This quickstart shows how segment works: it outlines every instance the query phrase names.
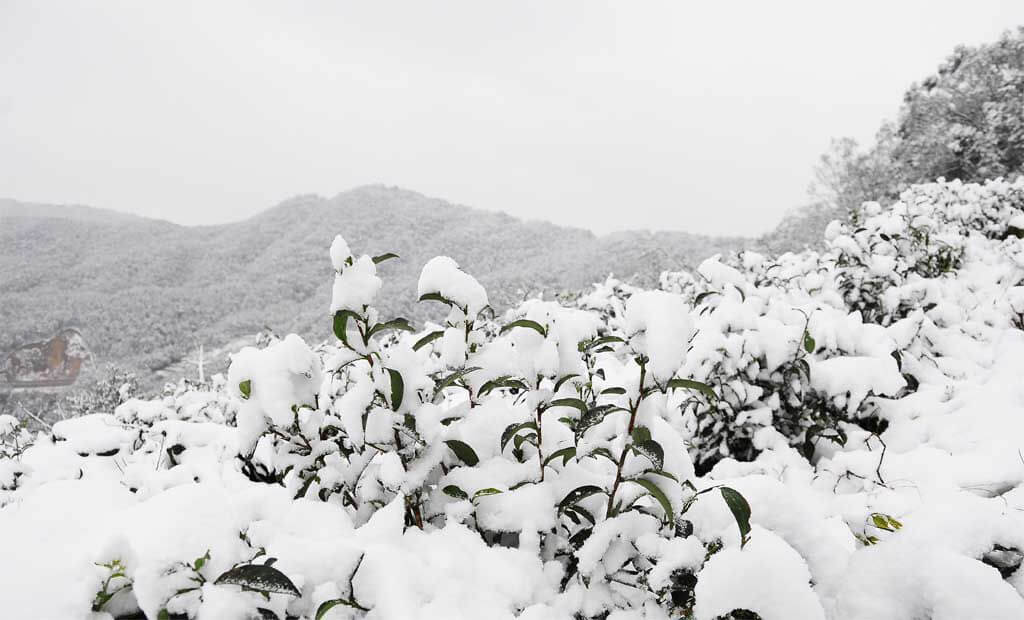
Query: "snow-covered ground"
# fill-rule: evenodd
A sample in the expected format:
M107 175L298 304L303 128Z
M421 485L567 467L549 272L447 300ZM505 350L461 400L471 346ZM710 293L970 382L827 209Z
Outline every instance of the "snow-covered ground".
M769 257L751 253L706 261L693 273L664 274L660 291L638 291L610 279L569 306L533 299L499 318L488 311L486 291L451 259L440 257L425 265L417 293L446 311L444 321L421 328L380 316L372 305L380 287L375 264L391 257L353 256L344 239L332 245L334 338L314 349L295 336L236 353L228 374L203 387L183 385L160 400L127 402L112 412L68 420L33 438L12 419L0 419L0 616L7 618L390 618L546 618L979 619L1024 619L1024 381L1024 184L939 183L913 187L894 206L865 205L852 223L830 225L824 251Z

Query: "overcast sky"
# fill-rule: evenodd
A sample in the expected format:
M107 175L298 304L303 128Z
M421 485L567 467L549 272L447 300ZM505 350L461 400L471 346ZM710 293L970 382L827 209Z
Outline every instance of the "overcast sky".
M395 2L200 1L186 2L0 0L0 195L27 201L89 204L190 224L240 220L298 193L329 195L369 182L397 185L463 204L597 230L643 228L748 235L766 231L789 209L804 202L814 163L834 135L869 140L882 119L894 117L905 87L931 73L957 43L981 43L1024 21L1024 1L688 2L421 1Z

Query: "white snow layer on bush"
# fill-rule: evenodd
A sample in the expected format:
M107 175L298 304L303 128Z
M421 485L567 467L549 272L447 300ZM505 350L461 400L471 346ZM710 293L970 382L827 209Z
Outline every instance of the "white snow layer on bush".
M475 317L488 303L486 291L472 276L462 271L454 260L445 256L439 256L430 260L422 269L417 288L417 295L422 296L431 293L436 293L449 300L465 310L468 317Z
M335 275L332 296L331 313L341 310L348 310L359 312L366 306L372 303L382 285L382 281L376 274L376 266L370 256L363 255L350 266L345 266L343 270Z
M1024 241L1009 232L1023 218L1024 180L976 185L940 183L912 187L895 206L865 205L859 228L831 223L822 252L711 259L692 274L663 274L661 291L643 291L609 278L569 308L537 299L522 303L497 323L477 316L488 300L481 286L448 258L433 259L423 270L418 293L437 293L455 303L444 337L413 350L421 334L384 335L357 352L335 338L313 350L296 335L234 354L227 378L205 386L180 385L154 400L131 400L110 411L62 421L34 436L5 416L0 427L0 618L109 620L133 615L228 620L268 617L334 620L359 618L716 619L742 609L764 620L1024 619L1024 469L1023 296ZM372 304L380 286L371 257L355 259L340 236L330 250L336 277L333 310L352 310L367 328L382 322ZM255 592L216 580L232 567L264 563L269 557L298 592ZM725 487L743 495L751 508L749 535L742 533ZM638 356L644 356L648 380L641 386Z

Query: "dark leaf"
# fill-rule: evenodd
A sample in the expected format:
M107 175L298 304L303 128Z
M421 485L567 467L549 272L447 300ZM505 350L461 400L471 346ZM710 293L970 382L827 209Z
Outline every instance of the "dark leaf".
M450 374L437 383L434 394L435 400L439 394L440 395L443 390L454 385L466 375L480 369L479 367L468 367L456 371Z
M570 446L556 451L544 459L543 464L545 467L553 460L560 457L563 459L563 466L567 464L576 454L576 447Z
M649 429L643 425L638 425L633 430L631 434L632 441L635 443L640 443L651 440L651 435Z
M649 439L632 445L633 450L650 460L656 470L662 470L664 466L664 451L661 445L653 440Z
M444 443L454 452L457 457L467 465L474 466L479 462L479 458L471 446L459 440L448 440Z
M418 301L435 301L449 305L453 305L453 302L443 296L438 292L433 292L429 293L426 293L419 298Z
M476 491L473 496L474 500L480 497L499 494L503 492L499 489L493 488L484 488Z
M616 336L602 336L586 343L583 350L589 350L599 346L614 343L622 343L625 341L621 338Z
M380 255L374 256L372 259L375 264L378 264L387 260L399 258L399 255L391 252Z
M446 494L454 498L459 499L469 499L468 494L456 485L447 485L441 490Z
M410 324L407 319L402 318L398 318L387 322L374 325L367 334L367 339L378 333L388 330L398 330L412 332L416 331L414 327Z
M700 305L702 301L711 295L720 294L718 291L708 291L698 294L694 301L694 306Z
M588 410L588 404L579 398L560 398L550 401L549 407L557 407L561 406L577 408L581 413L581 415L585 415Z
M479 391L479 396L485 396L495 389L504 388L517 389L525 391L530 389L522 380L515 378L510 375L505 375L486 382L481 387Z
M248 399L251 394L251 380L246 380L239 383L239 389L244 399Z
M522 430L526 429L537 430L537 426L535 422L531 421L520 423L515 423L508 425L501 435L500 451L504 451L505 447L515 434Z
M360 321L360 316L356 313L350 310L340 310L335 313L333 323L333 330L336 337L345 344L348 345L347 334L347 323L350 317Z
M219 585L229 584L238 585L245 588L261 592L286 594L299 597L300 592L286 575L272 566L249 564L235 567L220 575L214 582Z
M515 451L521 451L522 444L528 442L537 447L537 433L531 432L523 435L515 435L513 442Z
M593 485L584 485L571 490L559 503L559 510L561 511L570 506L572 506L584 499L599 493L604 493L603 488Z
M668 389L685 389L696 390L702 393L709 399L713 400L717 398L717 396L712 388L706 384L701 382L689 379L680 379L676 378L669 381L667 385Z
M391 388L391 406L393 411L398 411L402 402L404 394L404 381L399 371L389 368L386 369L390 376Z
M750 523L751 509L747 501L740 493L729 487L722 486L720 491L725 501L732 513L738 525L741 536L741 548L745 545L748 540L751 529Z
M361 610L366 611L363 607L350 600L338 598L326 601L320 604L315 615L315 620L320 620L333 608L339 605L343 605L349 607Z
M599 406L589 409L586 414L581 417L576 428L576 436L581 437L585 431L601 422L609 414L618 411L627 411L626 409L613 405L599 405Z
M641 478L629 480L644 488L660 505L664 512L664 520L671 523L674 519L671 503L663 491L652 481Z
M423 347L437 339L443 336L444 332L443 330L438 330L429 333L418 340L413 346L413 350L418 350Z
M803 341L804 350L808 353L813 353L816 347L815 339L805 330Z
M560 378L555 384L554 387L553 392L557 393L564 384L567 381L578 376L577 374L570 374Z
M536 322L528 319L519 319L506 325L501 328L500 333L504 333L514 328L528 328L537 331L542 337L546 337L546 330L543 326Z

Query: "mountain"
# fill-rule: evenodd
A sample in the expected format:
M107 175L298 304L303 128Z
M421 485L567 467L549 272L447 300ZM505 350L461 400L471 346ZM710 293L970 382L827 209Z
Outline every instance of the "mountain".
M497 311L528 294L582 289L612 273L651 284L662 270L686 268L713 254L751 245L751 239L710 237L679 232L624 232L606 236L452 204L395 187L364 186L330 198L298 196L245 221L215 226L186 226L98 209L0 201L0 353L49 335L60 325L78 327L88 343L95 362L115 364L149 373L179 365L202 344L208 351L268 327L279 334L295 332L316 343L330 335L329 303L332 272L327 251L334 234L342 233L357 254L395 252L402 257L379 265L384 284L378 305L386 316L405 316L416 321L441 318L440 308L415 303L416 282L422 265L436 254L450 255L485 286Z

